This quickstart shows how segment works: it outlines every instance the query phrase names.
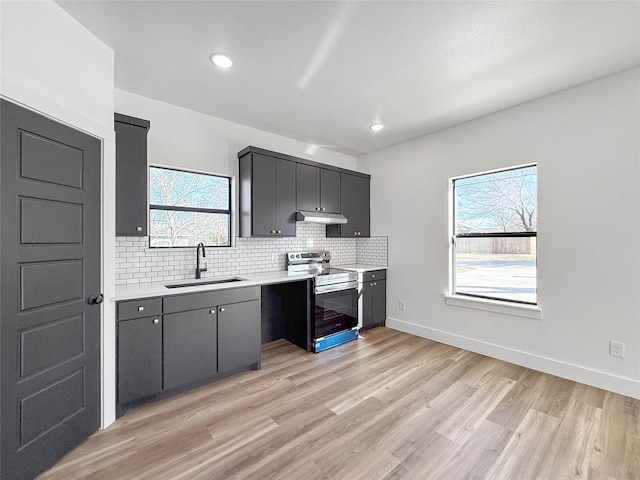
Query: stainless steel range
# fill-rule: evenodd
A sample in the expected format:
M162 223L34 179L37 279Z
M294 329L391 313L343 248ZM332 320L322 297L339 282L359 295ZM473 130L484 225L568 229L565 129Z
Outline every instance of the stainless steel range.
M318 352L358 338L358 285L356 273L330 268L331 257L329 251L317 251L315 252L292 252L287 254L288 272L293 273L310 273L314 275L313 316L309 333L313 352Z

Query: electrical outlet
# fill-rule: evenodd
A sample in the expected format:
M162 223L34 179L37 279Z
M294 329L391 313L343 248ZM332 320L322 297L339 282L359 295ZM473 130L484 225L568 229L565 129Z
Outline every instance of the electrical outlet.
M623 342L615 341L611 340L610 343L609 348L609 352L611 356L620 357L620 358L624 358L624 344Z
M399 310L404 311L405 311L406 307L406 302L404 300L400 300L399 303Z

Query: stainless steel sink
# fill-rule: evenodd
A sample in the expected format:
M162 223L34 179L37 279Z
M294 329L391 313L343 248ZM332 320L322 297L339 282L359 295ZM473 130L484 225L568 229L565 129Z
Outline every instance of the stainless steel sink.
M189 283L171 284L165 284L165 287L170 289L175 288L191 287L196 286L229 283L247 280L239 277L231 277L229 278L213 279L209 280L188 282Z

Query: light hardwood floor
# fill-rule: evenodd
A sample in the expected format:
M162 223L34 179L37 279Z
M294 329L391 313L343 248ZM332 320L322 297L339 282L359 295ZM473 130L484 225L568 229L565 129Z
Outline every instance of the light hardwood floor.
M640 401L385 328L362 333L364 338L318 354L310 354L282 340L263 346L262 370L249 372L127 413L107 429L97 432L39 479L66 479L305 479L385 480L396 479L504 479L515 480L538 479L640 479Z

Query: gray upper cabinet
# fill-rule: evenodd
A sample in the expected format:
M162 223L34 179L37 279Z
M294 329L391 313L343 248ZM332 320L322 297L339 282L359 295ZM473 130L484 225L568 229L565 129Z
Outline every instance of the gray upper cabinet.
M370 179L362 176L341 173L340 191L341 195L341 212L348 220L346 224L336 225L328 225L326 231L327 237L341 237L345 238L362 237L366 237L370 236Z
M320 211L332 213L340 213L340 173L338 172L314 166L298 163L296 165L296 202L298 210L316 211Z
M347 224L326 226L326 237L368 237L370 233L370 175L254 147L250 145L238 153L240 172L240 237L261 236L296 236L296 212L301 210L343 214L348 220Z
M149 121L116 113L114 117L115 123L116 149L116 236L147 236L148 217L147 150L147 135L150 125Z
M321 194L320 199L321 210L332 213L341 213L341 174L338 172L325 169L320 169L320 190Z
M282 237L296 235L295 215L296 211L296 179L295 163L285 160L257 153L248 153L240 158L240 236L244 237L259 236Z

